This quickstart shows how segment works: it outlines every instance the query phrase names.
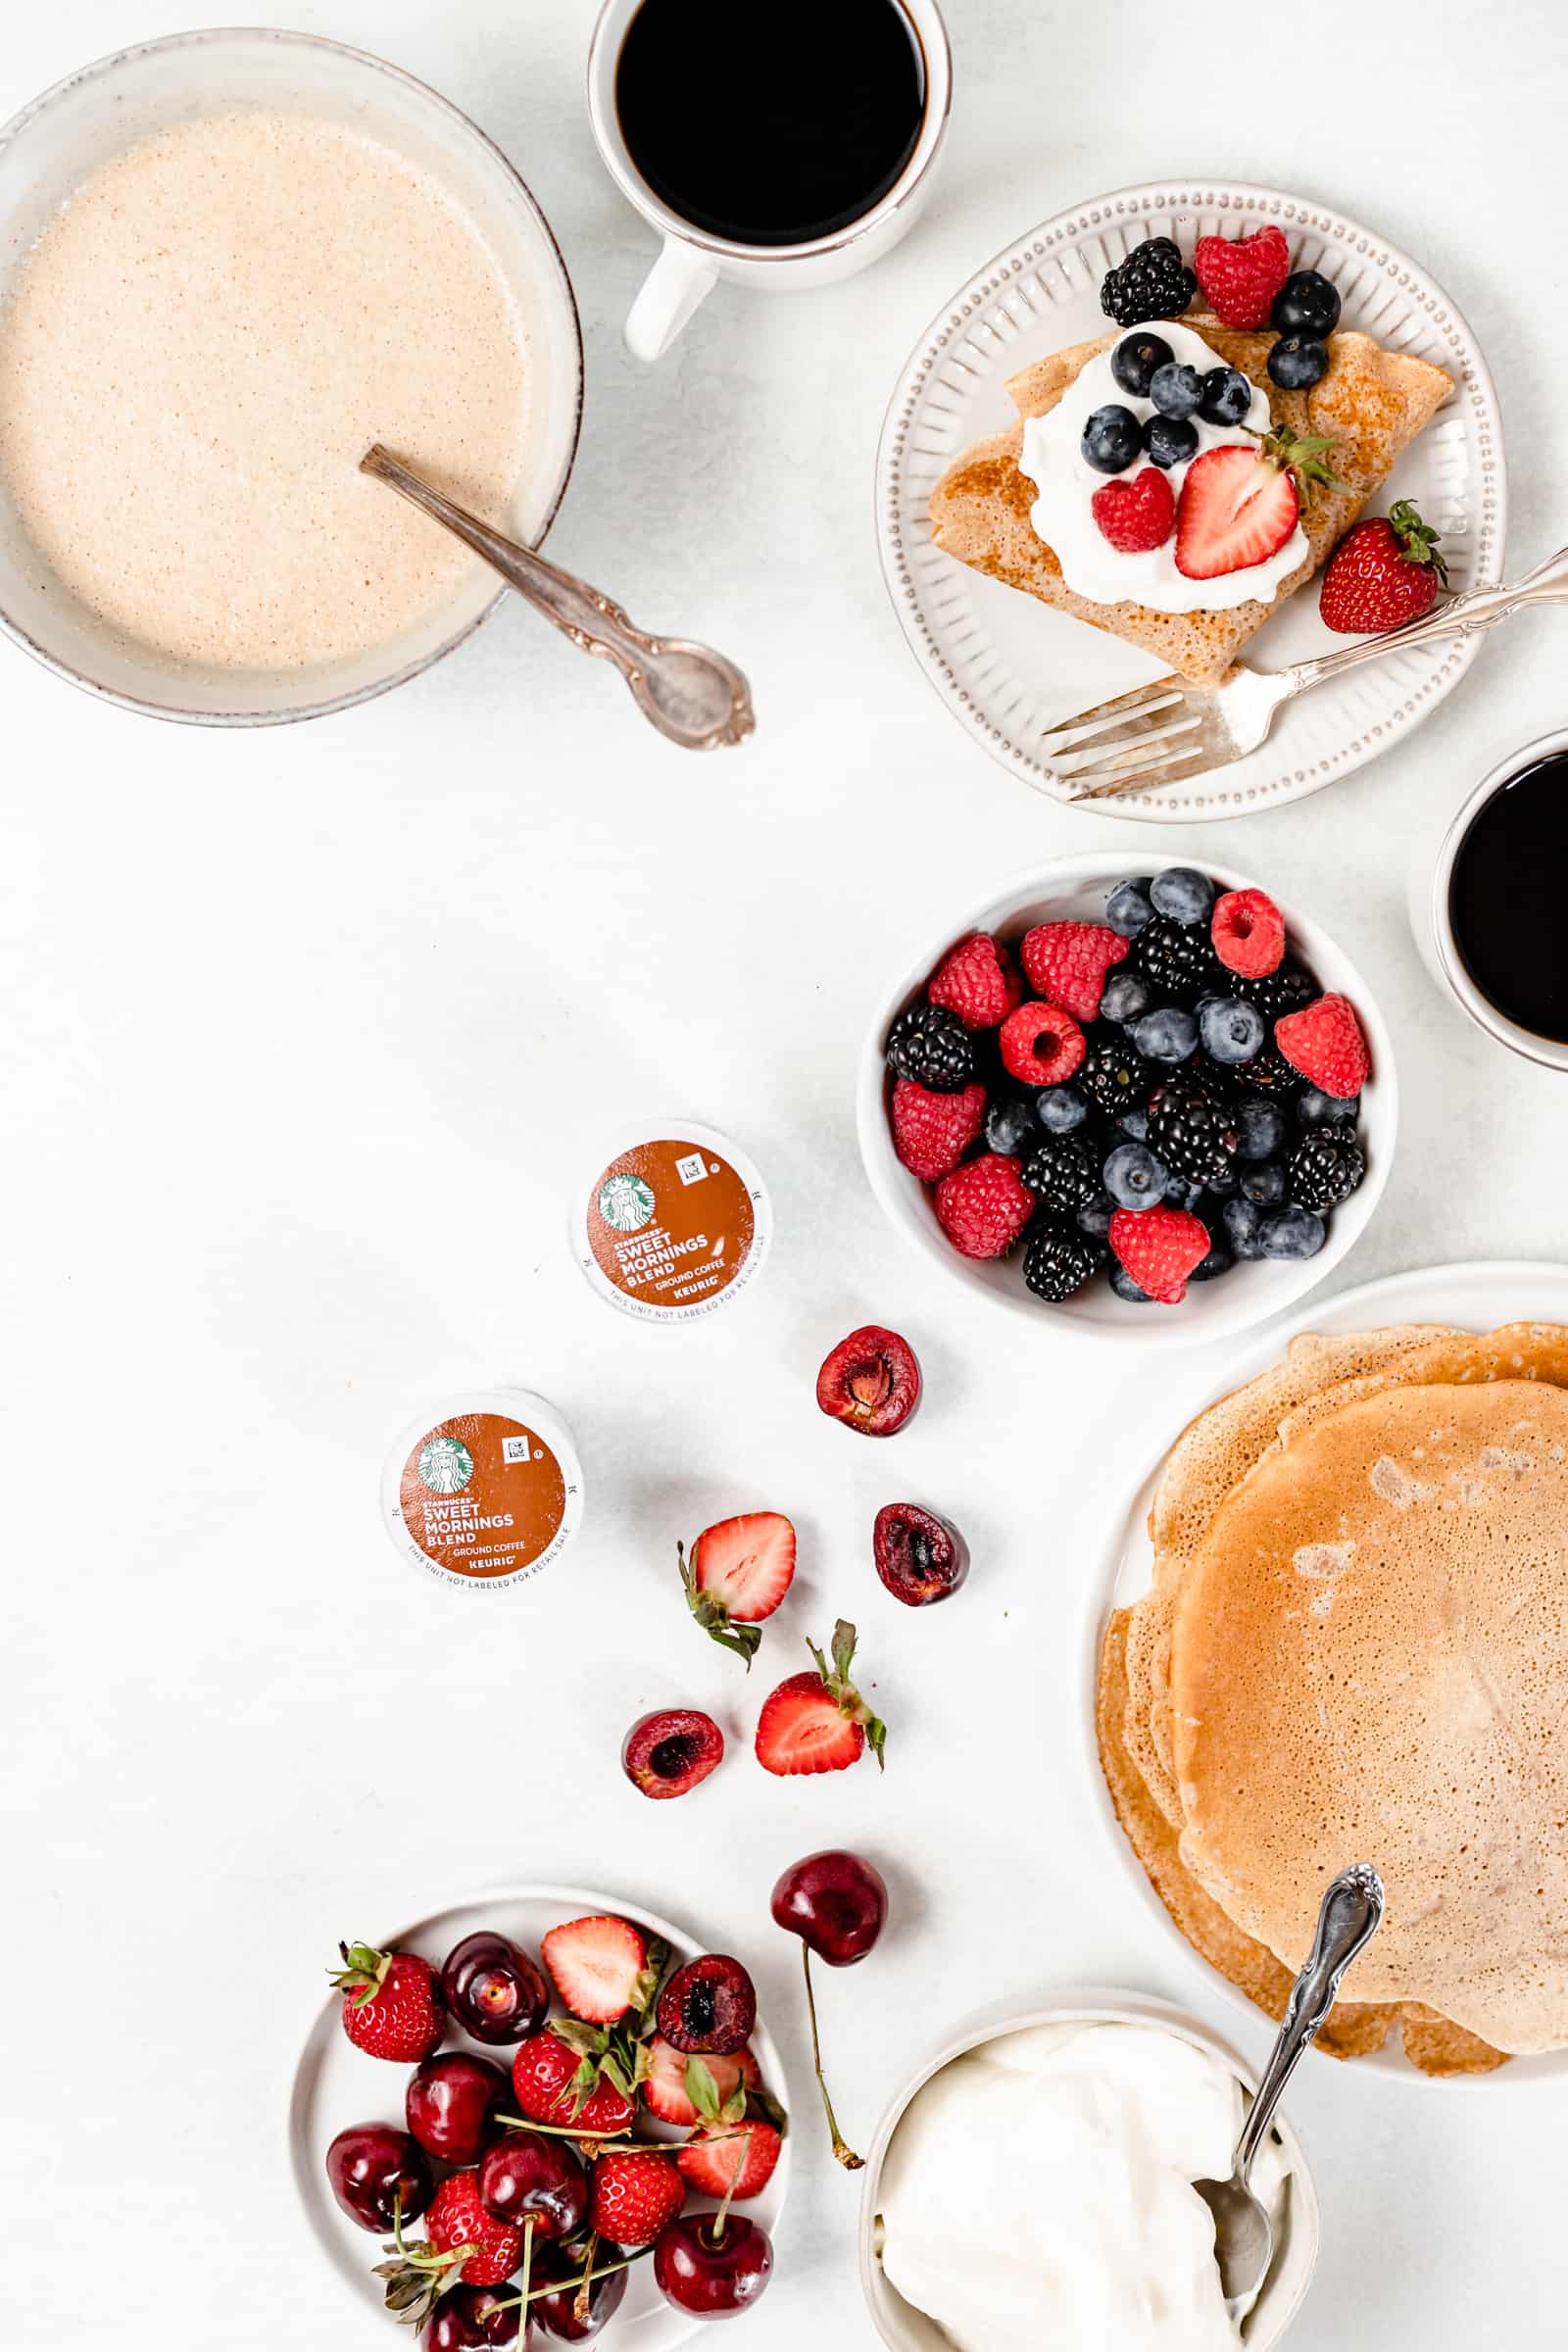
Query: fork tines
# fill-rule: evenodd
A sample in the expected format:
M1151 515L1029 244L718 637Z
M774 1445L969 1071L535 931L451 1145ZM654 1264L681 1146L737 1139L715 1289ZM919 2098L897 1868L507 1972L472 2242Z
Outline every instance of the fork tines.
M1102 797L1193 773L1206 763L1201 742L1204 710L1191 700L1187 683L1173 673L1129 691L1058 723L1041 742L1042 758L1068 786L1070 800Z

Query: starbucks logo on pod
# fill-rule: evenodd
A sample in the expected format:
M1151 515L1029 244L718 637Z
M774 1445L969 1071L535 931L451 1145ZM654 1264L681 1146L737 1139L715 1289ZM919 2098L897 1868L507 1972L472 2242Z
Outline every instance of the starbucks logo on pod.
M420 1480L428 1491L444 1494L456 1494L467 1486L474 1473L474 1461L469 1449L459 1440L450 1436L436 1436L427 1440L419 1451L417 1466Z
M652 1188L641 1175L622 1170L611 1176L601 1186L598 1197L599 1211L605 1222L614 1230L623 1233L636 1232L649 1222L655 1214L656 1197Z

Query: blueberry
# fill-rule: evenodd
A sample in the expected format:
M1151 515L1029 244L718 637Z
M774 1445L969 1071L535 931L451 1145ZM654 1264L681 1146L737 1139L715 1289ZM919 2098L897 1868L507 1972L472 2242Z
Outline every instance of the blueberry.
M1111 371L1118 387L1136 398L1149 398L1151 383L1156 370L1173 360L1172 348L1166 340L1153 333L1140 332L1126 336L1111 353Z
M1198 453L1199 437L1197 427L1191 421L1155 415L1148 419L1144 428L1144 443L1152 463L1163 470L1189 463Z
M1096 470L1107 474L1118 474L1134 463L1142 450L1142 426L1132 412L1116 403L1098 408L1089 417L1083 431L1081 447L1085 462Z
M1150 898L1155 911L1180 924L1190 925L1207 922L1215 898L1214 886L1207 877L1195 869L1171 867L1153 877L1150 886Z
M1146 1142L1148 1132L1148 1119L1147 1110L1141 1108L1126 1112L1117 1120L1117 1126L1124 1135L1137 1142Z
M1217 425L1233 427L1241 423L1250 412L1254 386L1247 375L1235 368L1222 366L1209 369L1202 378L1202 394L1199 414L1206 420Z
M1316 384L1328 369L1329 357L1325 343L1309 336L1291 334L1280 336L1269 353L1267 364L1269 375L1284 390L1305 390Z
M1319 271L1307 270L1291 273L1276 296L1271 309L1271 324L1280 334L1323 338L1332 332L1339 323L1342 306L1337 287Z
M1238 1134L1238 1155L1243 1161L1251 1162L1269 1159L1279 1149L1285 1137L1285 1117L1279 1106L1263 1098L1249 1095L1236 1105L1235 1117Z
M1103 987L1101 1003L1101 1013L1103 1018L1123 1023L1132 1021L1149 1008L1152 999L1152 992L1147 980L1141 973L1126 969L1112 971Z
M1193 1015L1182 1007L1164 1006L1146 1014L1133 1024L1132 1037L1138 1052L1150 1060L1174 1064L1188 1059L1197 1048L1198 1028Z
M1117 1264L1112 1266L1109 1276L1109 1286L1116 1296L1130 1302L1139 1303L1152 1302L1149 1294L1139 1286L1121 1265Z
M1172 360L1156 369L1150 384L1149 395L1157 411L1167 418L1184 419L1198 412L1202 396L1202 379L1194 367Z
M1301 1124L1309 1127L1327 1123L1353 1122L1359 1117L1360 1100L1358 1096L1348 1100L1332 1097L1313 1087L1307 1087L1297 1101L1297 1115Z
M1117 1206L1137 1211L1145 1210L1161 1203L1169 1178L1165 1168L1144 1145L1130 1141L1115 1148L1106 1158L1102 1171L1103 1189Z
M1238 1260L1258 1259L1263 1253L1262 1235L1263 1213L1255 1203L1239 1195L1226 1202L1223 1213L1223 1223L1226 1237Z
M1237 1262L1235 1254L1225 1240L1216 1237L1208 1253L1190 1273L1188 1281L1202 1282L1217 1279L1232 1270Z
M1203 1197L1203 1186L1192 1183L1184 1177L1173 1174L1167 1178L1164 1194L1165 1205L1190 1213L1195 1213Z
M1118 883L1108 897L1105 912L1107 924L1118 936L1129 938L1137 936L1152 917L1153 909L1150 895L1150 882L1146 879L1129 879Z
M1007 1155L1024 1155L1031 1148L1038 1132L1034 1107L1026 1097L1003 1096L992 1102L986 1114L985 1135L989 1151Z
M1274 1160L1249 1165L1240 1175L1240 1191L1245 1198L1260 1206L1271 1207L1284 1201L1287 1190L1286 1173L1282 1164Z
M1053 1134L1068 1134L1083 1124L1088 1114L1088 1103L1084 1097L1069 1085L1063 1085L1042 1090L1036 1099L1036 1113L1042 1127Z
M1266 1217L1261 1228L1262 1254L1274 1259L1297 1260L1312 1258L1323 1248L1326 1237L1326 1227L1322 1216L1292 1203Z
M1114 1204L1104 1192L1100 1192L1078 1208L1075 1220L1080 1231L1093 1240L1103 1241L1107 1235Z
M1263 1017L1256 1007L1239 999L1217 999L1204 1004L1200 1016L1200 1029L1204 1050L1214 1061L1223 1064L1239 1064L1251 1059L1264 1044L1267 1033Z

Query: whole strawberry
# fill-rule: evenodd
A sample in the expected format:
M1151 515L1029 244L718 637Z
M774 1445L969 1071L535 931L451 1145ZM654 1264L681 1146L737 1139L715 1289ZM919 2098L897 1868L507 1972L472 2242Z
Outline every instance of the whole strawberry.
M985 1086L977 1081L956 1094L937 1093L901 1078L893 1088L890 1116L896 1154L903 1165L923 1182L936 1182L953 1171L983 1128L988 1100Z
M591 2227L603 2237L629 2252L650 2244L681 2211L685 2200L685 2183L670 2155L642 2150L632 2153L606 2154L594 2168L590 2211Z
M545 2030L519 2043L513 2060L513 2090L521 2114L531 2121L577 2128L587 2136L612 2134L628 2130L633 2120L635 2083L629 2081L624 2063L610 2034L592 2028L578 2028L569 2021L557 2021L564 2031Z
M987 934L976 932L949 953L932 978L927 992L930 1003L955 1010L966 1028L977 1031L997 1027L1021 999L1022 983L1011 952Z
M1438 546L1438 533L1424 522L1413 503L1399 500L1387 516L1362 520L1346 536L1325 569L1320 590L1320 615L1326 625L1341 634L1378 633L1396 628L1430 611L1447 580L1447 565Z
M1267 328L1273 304L1291 271L1288 241L1281 229L1271 223L1239 240L1213 235L1199 239L1194 256L1194 270L1208 307L1225 325L1240 329Z
M1021 1161L1015 1156L988 1153L961 1165L936 1187L935 1212L948 1239L961 1254L979 1260L1004 1255L1014 1247L1036 1209L1035 1198L1021 1183Z
M698 2193L721 2200L727 2195L740 2202L759 2196L771 2178L781 2155L782 2136L770 2123L760 2121L719 2121L701 2127L680 2149L675 2160L683 2178Z
M439 2185L424 2218L428 2237L439 2253L458 2256L453 2271L471 2285L498 2285L513 2276L521 2258L522 2230L495 2219L479 2200L477 2171L467 2170L453 2174Z
M343 1994L342 2029L356 2046L371 2056L400 2063L419 2064L439 2047L446 2028L445 2004L439 1972L418 1955L401 1952L384 1953L364 1943L340 1943L341 1967L331 1973L331 1982Z

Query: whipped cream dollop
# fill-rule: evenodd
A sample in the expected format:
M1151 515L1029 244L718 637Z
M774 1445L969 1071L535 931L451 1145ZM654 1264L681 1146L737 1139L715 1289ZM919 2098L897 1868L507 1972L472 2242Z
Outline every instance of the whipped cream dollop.
M1108 476L1088 466L1080 450L1084 428L1092 412L1110 403L1126 407L1142 423L1155 413L1153 402L1130 395L1117 384L1111 369L1111 346L1087 364L1051 413L1025 420L1020 469L1036 486L1038 495L1031 512L1032 527L1056 556L1066 585L1079 595L1100 603L1133 602L1161 612L1230 610L1252 600L1271 601L1279 585L1307 556L1309 546L1299 524L1281 548L1265 562L1202 581L1186 578L1175 566L1175 530L1157 550L1139 552L1118 551L1102 533L1092 512L1091 497L1109 480L1129 478L1152 463L1145 452L1119 476ZM1266 393L1254 386L1248 416L1232 427L1193 416L1200 442L1194 460L1168 469L1167 478L1178 504L1190 465L1208 450L1229 445L1257 446L1254 437L1270 430L1273 416ZM1154 320L1142 330L1157 334L1170 344L1176 362L1194 366L1201 375L1226 363L1198 333L1178 321Z
M1246 2104L1242 2085L1220 2058L1156 2024L1062 2022L1000 2036L943 2067L913 2097L891 2140L881 2181L882 2270L899 2294L942 2328L957 2352L1017 2352L1028 2344L1074 2352L1233 2352L1241 2334L1226 2313L1215 2257L1212 2216L1191 2184L1196 2178L1227 2178ZM1254 2163L1250 2184L1278 2224L1289 2188L1284 2154L1271 2136Z

